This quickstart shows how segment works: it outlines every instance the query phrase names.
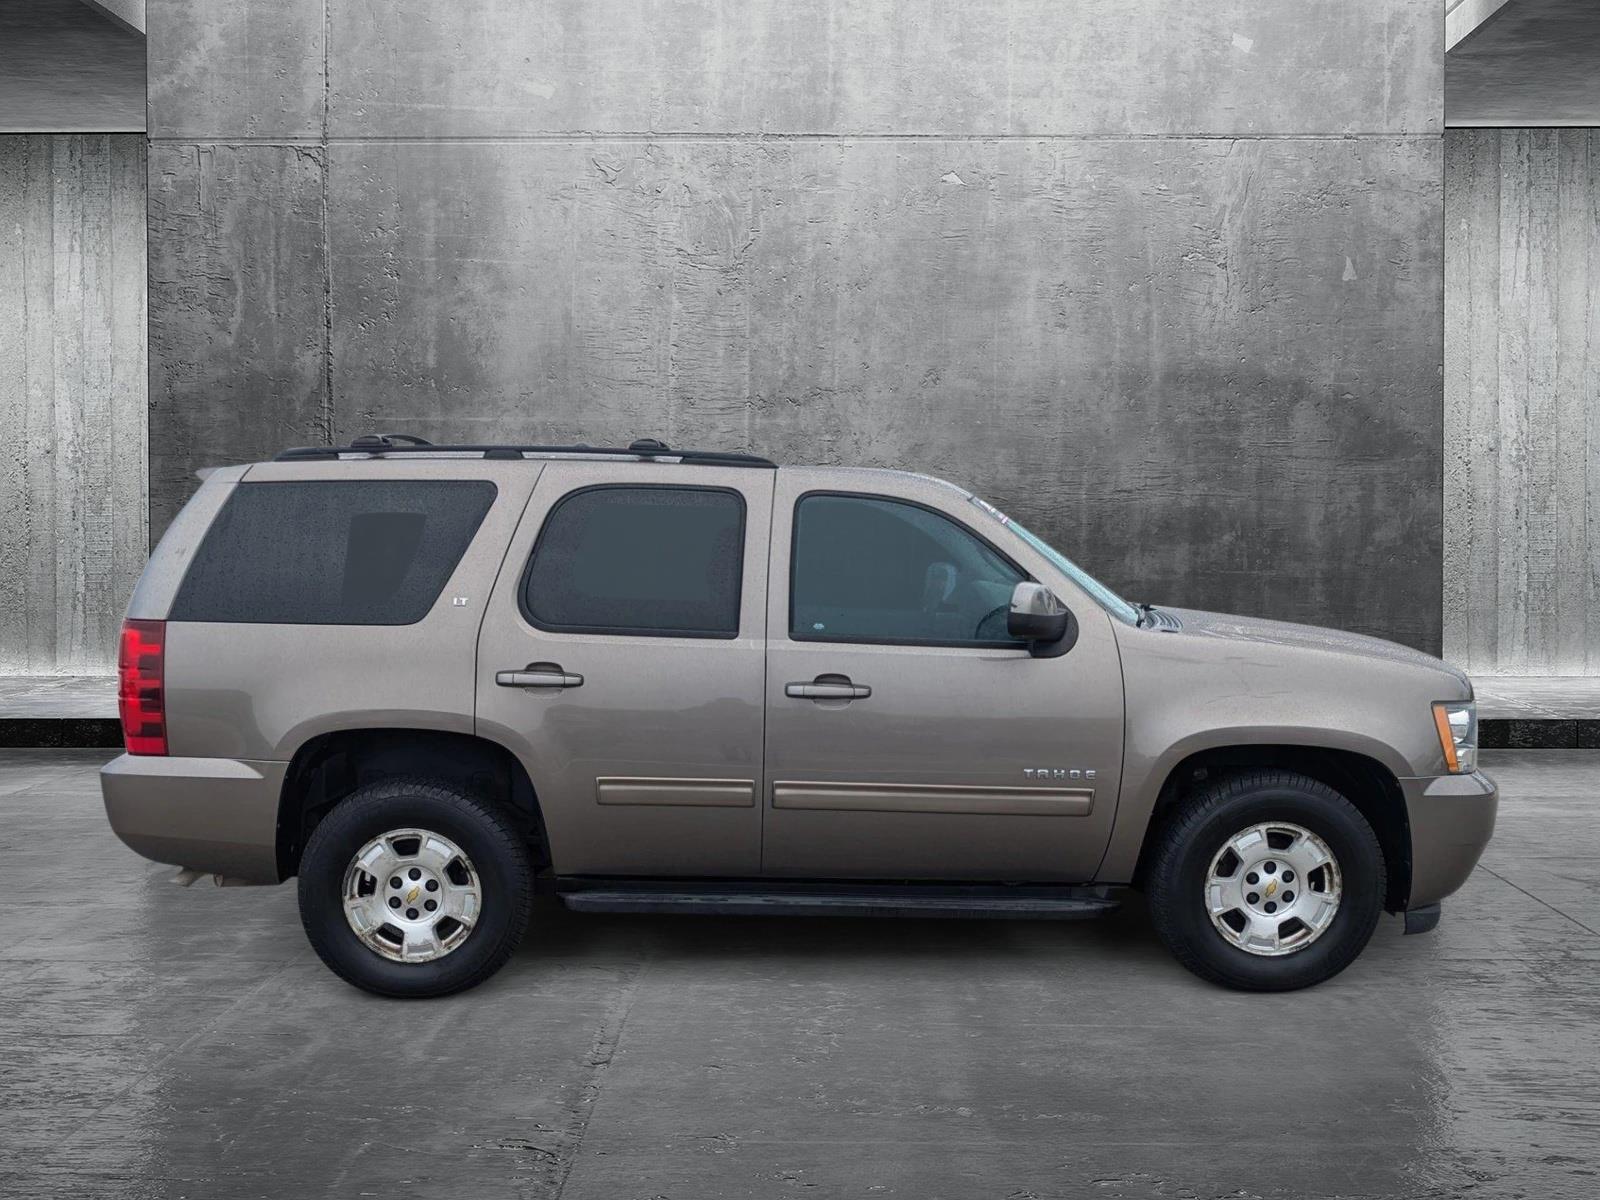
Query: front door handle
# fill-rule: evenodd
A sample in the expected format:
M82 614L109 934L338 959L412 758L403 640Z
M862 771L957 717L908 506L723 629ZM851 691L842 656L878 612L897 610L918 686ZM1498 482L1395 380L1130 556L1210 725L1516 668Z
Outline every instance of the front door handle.
M870 686L854 684L847 676L832 674L818 675L812 682L792 682L785 685L785 695L792 698L815 700L850 700L870 697L872 693Z
M519 670L507 670L496 672L495 683L503 687L534 688L570 688L582 686L585 678L580 674L565 672L559 664L536 661Z

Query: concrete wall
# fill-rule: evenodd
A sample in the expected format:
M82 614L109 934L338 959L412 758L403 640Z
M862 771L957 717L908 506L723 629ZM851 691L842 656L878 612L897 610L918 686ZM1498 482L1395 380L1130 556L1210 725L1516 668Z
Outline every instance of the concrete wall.
M144 143L140 135L0 135L0 674L94 674L114 669L117 626L147 552Z
M151 0L152 516L161 527L191 489L194 467L384 427L443 437L616 441L650 433L683 444L766 450L788 461L901 466L941 473L983 491L1133 596L1376 630L1433 649L1439 642L1442 9L1437 0L1172 3L1162 0L885 0L881 3L544 0L278 0L246 6Z
M1451 130L1446 141L1447 262L1445 476L1445 645L1447 654L1478 674L1600 674L1600 261L1600 130Z

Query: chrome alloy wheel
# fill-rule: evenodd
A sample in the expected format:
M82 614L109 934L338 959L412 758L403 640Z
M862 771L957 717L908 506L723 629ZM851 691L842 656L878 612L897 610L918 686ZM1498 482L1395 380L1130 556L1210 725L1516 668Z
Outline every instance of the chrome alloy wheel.
M480 878L466 854L446 837L420 828L388 831L364 845L345 871L342 895L347 923L365 945L384 958L403 963L419 963L437 960L459 947L470 934L481 912L482 898Z
M1229 839L1210 863L1203 896L1213 924L1226 941L1254 955L1276 957L1304 949L1324 933L1339 910L1342 884L1337 860L1325 842L1305 827L1286 822L1267 822L1249 827Z

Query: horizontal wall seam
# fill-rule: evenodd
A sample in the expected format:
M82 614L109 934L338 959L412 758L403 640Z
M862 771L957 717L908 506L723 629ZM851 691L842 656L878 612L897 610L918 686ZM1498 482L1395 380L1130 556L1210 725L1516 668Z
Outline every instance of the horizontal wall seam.
M46 130L37 125L13 127L0 124L0 136L79 136L141 134L145 132L145 125L110 126L97 124L80 126L68 122L52 123Z
M1526 119L1475 118L1470 120L1447 120L1446 125L1448 130L1487 129L1551 129L1568 128L1585 129L1595 127L1592 120L1581 118L1546 118L1533 125Z
M789 133L640 131L636 132L579 132L513 135L370 136L332 136L324 138L320 135L264 137L188 134L151 135L149 141L158 144L288 147L351 144L543 144L646 141L719 142L844 141L1021 142L1135 142L1206 141L1232 142L1253 141L1343 141L1386 140L1393 141L1438 140L1443 137L1443 129L1430 132L1359 132L1335 134L1151 134L1119 135L1103 134Z

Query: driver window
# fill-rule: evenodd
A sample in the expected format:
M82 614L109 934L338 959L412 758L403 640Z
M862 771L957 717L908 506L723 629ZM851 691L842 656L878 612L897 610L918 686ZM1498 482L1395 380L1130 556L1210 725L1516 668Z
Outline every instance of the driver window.
M961 525L942 515L910 503L865 496L816 494L804 497L796 504L791 577L791 638L798 640L855 641L952 645L1020 645L1006 634L1006 620L1012 588L1029 577Z

